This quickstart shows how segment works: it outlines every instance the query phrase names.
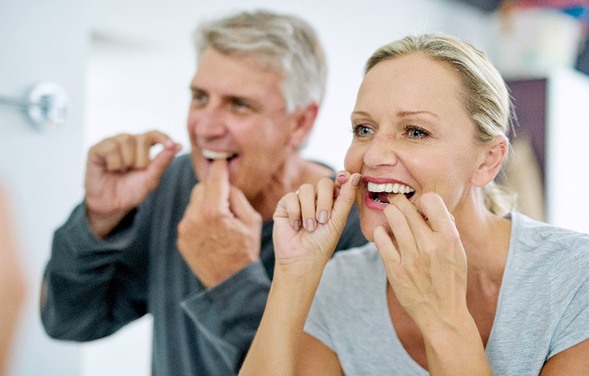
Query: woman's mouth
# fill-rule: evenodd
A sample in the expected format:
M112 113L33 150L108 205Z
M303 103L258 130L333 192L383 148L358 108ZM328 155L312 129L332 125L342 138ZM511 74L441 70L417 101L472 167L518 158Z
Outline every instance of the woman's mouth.
M398 183L384 183L380 184L371 182L367 182L367 189L369 198L373 201L377 203L384 204L388 204L390 201L391 195L402 194L406 196L409 200L415 193L415 190L410 186Z

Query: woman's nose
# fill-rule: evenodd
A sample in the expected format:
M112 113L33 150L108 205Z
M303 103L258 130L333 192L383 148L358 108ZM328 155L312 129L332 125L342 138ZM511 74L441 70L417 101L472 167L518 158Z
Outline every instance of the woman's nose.
M368 166L374 167L386 165L394 165L398 162L398 158L395 141L393 139L386 137L380 137L376 136L369 145L364 155L364 164Z

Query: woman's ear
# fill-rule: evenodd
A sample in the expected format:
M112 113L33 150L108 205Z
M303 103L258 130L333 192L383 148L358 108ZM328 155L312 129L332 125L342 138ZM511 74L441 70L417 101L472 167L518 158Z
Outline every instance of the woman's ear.
M312 102L295 111L292 116L294 116L292 129L291 130L290 140L289 144L295 149L299 149L304 144L311 132L318 114L319 108L318 103Z
M509 142L505 136L496 136L491 143L484 146L484 154L481 159L481 161L471 181L474 186L482 187L493 181L499 172L504 161L507 157L509 149Z

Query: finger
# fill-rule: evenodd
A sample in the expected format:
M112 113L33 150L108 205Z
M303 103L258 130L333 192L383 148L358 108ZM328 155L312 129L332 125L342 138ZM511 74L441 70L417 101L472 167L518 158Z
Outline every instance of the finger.
M357 173L353 173L346 183L342 185L339 194L336 199L331 214L332 223L341 231L346 223L349 213L355 201L356 197L357 189L362 179L361 175Z
M205 200L205 204L209 204L217 208L226 205L228 210L229 193L230 191L229 175L228 162L224 159L212 160L209 171L203 183L207 199Z
M273 217L275 221L281 218L288 218L289 222L291 226L295 231L300 231L302 222L301 215L300 204L298 196L296 192L291 192L282 197L278 204Z
M152 179L159 180L168 166L169 166L175 156L181 148L180 144L175 144L170 147L166 147L157 154L147 168L148 173Z
M388 224L389 224L391 231L395 240L402 260L406 259L408 260L417 257L418 253L418 250L414 234L404 213L395 205L388 205L384 210L384 214Z
M389 206L394 206L400 211L405 218L412 234L415 242L419 247L424 246L425 241L431 236L431 230L423 214L415 204L408 200L406 196L402 195L395 195Z
M329 220L330 214L333 206L334 192L334 181L328 178L324 178L319 181L316 188L317 203L316 206L316 219L319 223L324 224Z
M251 205L242 191L235 187L230 186L229 203L231 211L235 216L239 220L246 224L248 226L259 225L262 221L261 216Z
M105 166L108 171L122 171L128 168L125 164L121 150L121 146L119 141L116 136L104 140L95 146L94 150L91 154L95 155L103 162ZM95 158L89 158L90 161Z
M351 174L347 171L343 170L341 171L340 171L336 174L335 183L334 197L336 197L340 194L341 186L347 182L350 178Z
M445 204L440 196L434 193L425 193L417 200L416 204L420 211L426 215L428 224L433 231L436 232L455 231L454 217L448 210Z
M392 240L390 235L387 232L384 226L381 225L375 228L373 232L373 236L375 244L385 265L391 264L395 266L400 265L401 257Z
M166 149L172 150L178 147L176 142L173 141L170 137L163 133L158 131L150 131L143 134L135 136L136 149L135 158L135 168L145 168L150 163L150 151L153 146L157 144L161 144Z
M121 134L115 137L118 144L118 147L123 166L126 168L131 168L135 166L136 148L135 136L128 134Z
M317 223L315 219L316 217L316 203L315 188L310 184L303 184L296 193L298 197L301 209L302 223L304 228L308 231L314 231L316 227Z

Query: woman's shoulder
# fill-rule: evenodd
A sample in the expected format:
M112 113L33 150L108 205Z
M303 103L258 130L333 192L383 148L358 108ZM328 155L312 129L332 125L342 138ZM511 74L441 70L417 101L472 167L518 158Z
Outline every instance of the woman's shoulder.
M537 260L537 262L550 267L553 273L565 270L572 270L589 269L589 234L584 233L561 227L535 220L524 215L512 213L513 227L512 241L516 242L516 248L521 257L518 257L528 263L533 260Z
M561 250L565 250L572 251L577 250L583 253L589 254L589 234L539 221L518 213L512 213L513 229L516 240L530 244L542 245L547 248L555 248Z

